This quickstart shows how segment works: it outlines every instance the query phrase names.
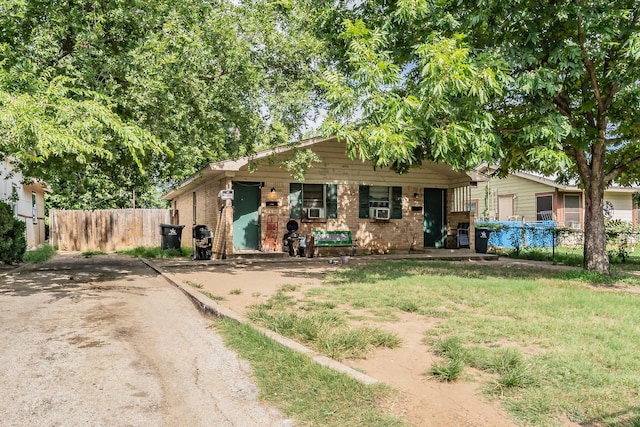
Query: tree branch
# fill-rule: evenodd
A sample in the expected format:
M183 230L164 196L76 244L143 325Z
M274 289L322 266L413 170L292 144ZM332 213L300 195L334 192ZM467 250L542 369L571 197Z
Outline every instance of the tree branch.
M581 20L578 20L578 31L579 43L581 54L582 61L588 74L594 94L596 101L597 101L599 114L602 114L604 111L604 105L602 101L602 98L595 73L595 68L593 62L588 57L585 45L586 45L586 35Z
M575 123L568 100L565 93L560 92L554 97L553 102L556 107L561 114L569 119L570 124L575 128Z
M630 168L636 165L640 164L640 156L636 156L636 157L622 163L618 163L613 167L606 173L604 178L605 182L609 182L613 181L618 177L624 172Z
M584 152L580 149L574 146L571 146L567 148L569 149L576 161L576 165L578 169L578 172L583 182L586 186L590 181L591 177L591 171L589 165L588 159Z

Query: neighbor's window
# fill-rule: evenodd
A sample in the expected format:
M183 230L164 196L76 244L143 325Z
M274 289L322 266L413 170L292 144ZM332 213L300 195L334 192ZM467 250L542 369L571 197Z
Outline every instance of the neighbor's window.
M36 193L34 192L32 192L32 222L33 224L37 224L38 223L37 210L37 204Z
M402 187L375 186L359 185L359 218L384 219L402 219Z
M315 219L337 218L337 184L314 184L290 183L290 190L289 198L290 208L290 218Z
M196 224L197 212L197 201L196 192L193 192L192 195L192 220L193 224Z
M536 221L543 221L552 220L553 210L553 195L544 195L542 196L536 196Z
M580 195L564 195L564 221L565 227L578 229L581 228L580 216L581 216Z
M20 197L19 196L17 186L14 184L12 184L12 194L10 199L11 203L10 203L13 209L14 215L17 219L18 211L18 201Z
M464 210L466 211L470 211L475 218L477 211L477 204L478 204L477 200L473 200L475 201L469 201L464 203Z

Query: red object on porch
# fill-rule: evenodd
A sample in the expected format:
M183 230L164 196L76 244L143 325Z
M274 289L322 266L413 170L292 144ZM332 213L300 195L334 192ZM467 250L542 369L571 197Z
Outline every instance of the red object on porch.
M278 234L278 216L275 214L269 214L267 217L267 226L265 238L263 246L264 250L268 252L274 252L277 250Z

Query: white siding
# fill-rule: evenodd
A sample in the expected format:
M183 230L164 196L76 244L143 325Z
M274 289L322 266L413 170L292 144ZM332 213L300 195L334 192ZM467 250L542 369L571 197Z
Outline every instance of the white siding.
M411 169L407 174L398 174L388 169L382 169L374 170L371 163L348 159L345 153L345 145L333 139L314 144L312 148L320 159L321 163L313 163L305 176L305 183L328 183L345 184L349 183L390 186L396 185L413 186L424 188L453 188L467 186L470 180L466 174L455 172L447 165L425 162L422 167ZM268 181L283 184L295 181L289 172L281 166L282 162L288 158L289 153L284 153L271 158L263 159L257 163L257 168L251 168L255 172L250 172L248 167L244 167L239 171L235 173L234 180L239 181Z
M478 216L482 216L484 212L495 210L495 216L498 217L498 210L497 201L499 197L511 197L513 201L513 215L517 216L519 220L532 221L536 221L536 194L554 193L556 188L513 175L504 178L492 178L487 182L479 182L477 187L471 189L471 200L478 200ZM494 203L490 202L493 197Z
M10 200L13 192L13 188L17 188L18 200L16 204L16 217L26 223L26 239L28 247L34 247L45 242L45 233L44 218L45 214L44 197L44 188L40 185L24 185L22 173L17 172L13 172L8 162L4 161L0 161L0 200L12 204ZM37 209L35 224L33 219L32 204L32 193L36 193L36 203Z
M631 193L627 193L607 192L605 190L605 195L604 200L612 203L614 207L614 211L612 219L617 219L631 223L633 220L633 202Z

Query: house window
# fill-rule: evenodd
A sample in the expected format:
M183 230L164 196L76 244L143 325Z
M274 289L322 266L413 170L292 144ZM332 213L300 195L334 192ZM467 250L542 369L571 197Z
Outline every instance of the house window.
M577 229L581 228L580 216L581 216L580 195L564 195L564 221L565 227Z
M18 202L20 198L16 184L12 184L12 194L10 199L11 205L13 209L14 215L17 219L18 215Z
M547 221L553 219L553 195L543 195L541 196L536 196L536 221Z
M384 219L402 219L402 187L373 186L359 185L359 218Z
M474 201L469 201L464 203L464 210L467 211L471 212L472 216L475 218L477 215L477 209L478 201L476 200L472 200Z
M33 224L37 224L38 223L37 206L36 196L35 192L32 192L32 222Z
M196 222L197 212L197 201L196 192L193 192L192 195L192 223L194 224L198 223Z
M291 183L289 196L290 214L290 218L300 218L304 220L321 219L330 219L337 218L337 184L313 184Z

